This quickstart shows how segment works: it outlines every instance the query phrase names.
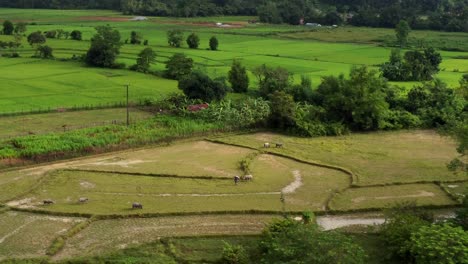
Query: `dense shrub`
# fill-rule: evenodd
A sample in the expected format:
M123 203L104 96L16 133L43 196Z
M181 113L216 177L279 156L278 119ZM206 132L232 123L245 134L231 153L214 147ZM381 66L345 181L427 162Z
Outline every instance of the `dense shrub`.
M197 34L195 33L191 33L187 38L186 42L189 47L189 48L193 49L197 49L199 46L200 40Z
M232 245L228 243L225 242L220 262L222 264L247 264L249 263L248 256L244 248L240 245Z
M82 32L78 30L73 30L70 34L71 39L80 41L81 39L82 41Z
M182 90L187 97L191 99L200 99L206 102L210 102L214 100L219 100L223 99L227 92L227 86L223 80L213 80L205 74L200 72L194 72L190 74L182 77L179 81L178 87Z
M166 63L166 69L164 74L166 78L174 79L178 80L185 76L190 74L192 72L193 66L193 59L186 57L184 54L180 53L175 53Z

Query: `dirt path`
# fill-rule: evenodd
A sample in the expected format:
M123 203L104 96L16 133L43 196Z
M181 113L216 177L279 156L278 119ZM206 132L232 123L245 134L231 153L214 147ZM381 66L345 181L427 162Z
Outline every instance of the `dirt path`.
M32 218L30 219L22 225L17 228L11 232L0 238L0 244L1 244L8 238L14 235L20 231L22 229L34 222L37 219Z
M296 170L294 170L293 173L295 180L290 184L284 188L282 189L282 193L286 194L290 194L293 193L299 188L303 185L302 178L300 171Z

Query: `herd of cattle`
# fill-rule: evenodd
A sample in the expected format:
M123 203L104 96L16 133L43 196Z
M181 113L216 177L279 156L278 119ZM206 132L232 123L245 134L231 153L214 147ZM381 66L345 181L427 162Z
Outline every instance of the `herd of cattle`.
M242 176L234 176L234 182L236 186L241 180L244 181L252 181L253 179L253 175L246 175ZM143 209L143 205L141 203L135 202L132 205L132 209ZM49 199L45 199L44 201L43 199L43 205L51 205L55 203L53 200ZM90 200L86 197L80 197L78 200L79 203L86 203ZM280 143L275 143L275 147L278 148L282 148L284 144ZM271 144L267 142L268 143L264 143L263 147L266 148L270 148Z

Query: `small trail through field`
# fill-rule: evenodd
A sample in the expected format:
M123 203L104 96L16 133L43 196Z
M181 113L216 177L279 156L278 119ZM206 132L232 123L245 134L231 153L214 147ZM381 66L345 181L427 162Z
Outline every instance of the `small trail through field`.
M289 194L293 193L299 188L303 185L302 178L300 171L296 170L294 170L293 173L295 180L290 184L281 190L285 194Z
M17 228L11 232L0 238L0 244L1 244L8 238L14 235L20 231L27 226L34 222L37 219L31 218L25 223Z

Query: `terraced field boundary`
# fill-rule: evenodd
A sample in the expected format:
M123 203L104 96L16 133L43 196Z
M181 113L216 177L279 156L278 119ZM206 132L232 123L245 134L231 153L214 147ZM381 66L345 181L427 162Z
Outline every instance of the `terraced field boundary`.
M369 212L382 210L382 207L359 209L341 210L331 209L330 204L336 195L341 194L348 190L353 189L377 187L397 186L401 185L420 184L433 184L437 186L452 200L458 204L462 204L460 198L452 193L446 188L441 185L445 183L463 183L468 181L453 180L445 181L418 181L407 183L409 182L397 182L380 184L366 185L359 185L356 183L359 179L357 175L350 170L346 168L314 161L310 161L295 157L271 151L266 148L262 149L260 148L250 147L245 145L225 142L221 140L206 138L205 140L213 143L244 148L259 151L263 153L279 157L290 159L301 163L324 168L336 170L344 173L350 176L350 183L349 187L340 190L336 190L330 194L326 201L325 206L325 213L336 214L358 212ZM430 209L451 208L458 207L459 205L449 206L451 205L425 205L420 208Z

